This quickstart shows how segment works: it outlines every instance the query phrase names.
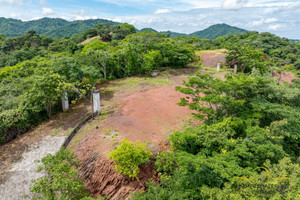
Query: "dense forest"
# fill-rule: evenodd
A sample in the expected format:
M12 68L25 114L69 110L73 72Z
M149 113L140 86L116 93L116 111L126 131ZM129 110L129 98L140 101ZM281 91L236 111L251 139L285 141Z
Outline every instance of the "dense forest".
M104 23L108 23L111 25L117 24L119 23L108 20L102 19L78 20L71 22L63 19L57 18L44 18L37 20L28 21L24 22L20 20L12 19L0 18L0 33L1 33L8 37L14 37L23 35L29 31L33 30L39 34L54 38L70 37L75 34L81 34L86 30L92 28L97 24ZM209 27L201 31L199 31L189 34L178 33L170 31L162 31L158 33L163 33L168 35L172 38L180 36L186 36L191 37L195 36L201 39L205 38L208 39L216 39L217 37L234 34L238 34L247 32L247 30L242 29L225 24L217 24ZM145 28L136 31L139 32L150 31L155 32L159 32L151 28Z
M240 34L248 32L247 30L242 29L232 26L225 24L217 24L210 26L203 30L195 32L190 34L186 34L169 31L162 31L159 33L163 33L169 35L171 38L183 36L190 37L196 37L200 39L215 39L222 36L232 35L236 34ZM151 28L145 28L140 30L141 31L146 31L159 32Z
M188 36L192 37L195 36L201 39L215 39L221 36L232 35L236 34L240 34L248 32L247 30L236 27L231 26L226 24L215 24L217 25L213 25L204 30L195 32L188 35Z
M156 157L155 168L161 178L158 184L150 180L147 184L148 190L141 193L132 195L132 199L170 199L174 200L189 199L300 199L299 135L300 125L300 83L298 78L291 83L280 83L271 76L273 71L289 70L299 76L300 62L300 44L291 42L287 39L268 33L249 32L221 37L212 40L183 36L172 38L165 34L151 31L136 32L136 28L128 24L117 24L103 23L71 37L52 38L38 34L34 31L30 31L19 37L10 37L0 36L0 138L2 144L11 140L61 110L60 103L63 92L67 91L72 102L88 95L95 85L109 80L137 75L148 75L153 70L165 68L184 68L193 61L200 62L195 55L195 50L227 49L226 61L222 66L229 68L237 63L239 74L229 73L222 79L209 74L197 73L175 89L188 96L179 100L179 106L188 106L193 112L195 118L203 121L202 125L175 132L170 137L170 149L159 153ZM129 151L133 164L138 163L133 175L137 174L138 165L146 162L153 155L147 151L145 146L138 146L138 159L133 159L134 146L127 140L109 155L120 162L120 172L131 177L132 173L124 163L124 157ZM67 158L71 164L75 157L64 150L53 157L48 156L43 159L44 169L53 170L57 180L62 181L58 173L67 174L60 171L59 163L66 163ZM74 178L75 187L67 190L63 195L72 195L79 199L89 196L83 188L84 182ZM39 192L49 183L44 181L43 188L37 182L32 191ZM101 36L85 44L80 43L85 40L95 36ZM76 173L64 165L75 178ZM64 183L70 182L68 177ZM79 165L76 160L75 165Z
M28 21L23 21L15 19L8 19L2 17L0 20L0 33L1 33L8 37L14 37L23 35L29 31L33 30L38 33L46 36L55 38L60 37L71 36L75 34L83 33L86 30L93 27L98 24L103 23L118 24L109 20L101 19L77 20L72 22L59 18L44 18L36 20Z

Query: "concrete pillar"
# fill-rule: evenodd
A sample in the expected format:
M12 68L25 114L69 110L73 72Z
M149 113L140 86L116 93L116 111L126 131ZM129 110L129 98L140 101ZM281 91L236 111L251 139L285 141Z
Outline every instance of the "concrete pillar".
M234 74L237 74L237 64L235 64L234 67Z
M69 105L67 92L63 92L62 99L62 105L63 111L65 111L69 110Z
M220 70L221 63L218 63L217 66L217 72L221 71Z
M101 113L100 102L100 92L99 90L95 90L93 93L93 107L94 113L97 112L98 112L99 115Z

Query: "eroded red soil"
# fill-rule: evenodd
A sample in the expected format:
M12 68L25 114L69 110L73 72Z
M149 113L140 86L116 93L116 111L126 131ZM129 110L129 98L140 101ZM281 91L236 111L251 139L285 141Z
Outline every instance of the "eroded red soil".
M217 67L217 63L220 62L225 63L225 60L226 54L224 54L224 50L215 50L217 51L207 52L206 52L201 55L202 63L205 67L215 68Z
M101 37L99 36L94 36L96 37L89 38L79 44L86 44L90 42L91 40L96 39Z
M284 72L281 74L280 83L287 82L292 83L293 80L297 78L295 75L290 72ZM280 75L275 72L273 72L273 78L279 79Z
M175 86L180 85L185 76L178 76L174 75L169 78L173 81L170 85L153 87L143 86L139 86L133 91L128 91L124 90L120 93L116 93L113 98L103 104L104 108L108 104L113 104L117 102L114 107L115 112L104 120L95 120L85 127L95 127L86 134L82 135L77 143L72 145L72 150L83 163L80 173L87 181L87 187L94 196L109 196L110 199L120 199L129 197L130 193L135 192L139 192L146 189L145 183L151 178L157 181L158 177L154 169L153 171L154 159L149 164L142 166L139 176L139 181L132 181L116 172L115 172L113 162L107 158L107 154L115 148L119 142L126 138L132 141L148 142L148 146L154 154L168 147L168 136L175 131L183 128L187 120L192 118L191 111L186 107L180 107L177 104L184 95L179 92L175 91Z

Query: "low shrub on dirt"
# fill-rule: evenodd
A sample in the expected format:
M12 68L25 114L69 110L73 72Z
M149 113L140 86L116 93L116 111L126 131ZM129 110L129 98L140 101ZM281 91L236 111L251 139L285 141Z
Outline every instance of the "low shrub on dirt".
M142 164L146 164L150 159L153 155L152 154L149 150L147 150L146 144L136 143L131 142L127 139L126 139L121 142L121 143L116 149L108 154L110 159L114 159L116 171L128 176L133 179L135 178L139 179L138 178L137 176L140 171L139 166Z

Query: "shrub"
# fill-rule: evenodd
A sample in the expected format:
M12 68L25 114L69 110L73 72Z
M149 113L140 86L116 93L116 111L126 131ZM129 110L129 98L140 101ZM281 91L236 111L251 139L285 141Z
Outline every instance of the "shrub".
M84 181L78 177L78 171L75 167L79 167L79 162L74 154L69 151L65 149L63 149L54 155L49 154L40 161L43 165L38 168L38 172L45 170L49 175L34 180L30 190L34 193L31 199L53 199L78 200L85 197L89 196L84 186Z
M143 164L147 163L152 156L151 152L147 150L146 144L137 143L135 144L127 139L126 139L121 142L121 143L116 149L108 154L110 159L114 159L116 171L128 176L133 179L136 178L138 179L137 176L140 171L139 167L142 163Z

